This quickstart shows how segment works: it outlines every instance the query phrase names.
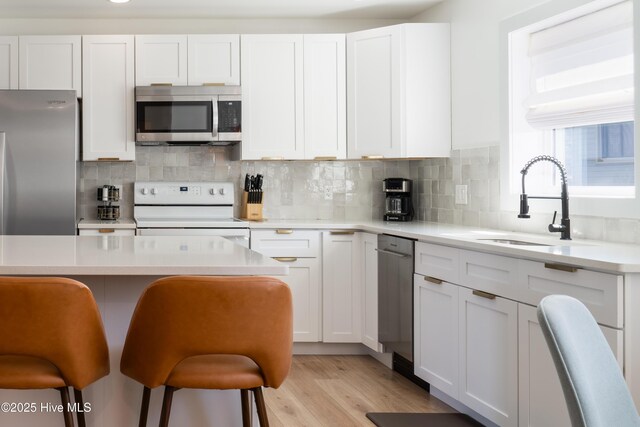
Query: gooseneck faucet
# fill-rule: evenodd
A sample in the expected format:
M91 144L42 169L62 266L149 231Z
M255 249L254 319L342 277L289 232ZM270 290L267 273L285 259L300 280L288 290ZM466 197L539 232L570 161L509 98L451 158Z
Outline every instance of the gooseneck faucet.
M560 224L555 223L557 212L555 212L551 223L548 227L549 232L557 232L561 233L561 240L571 240L570 230L569 207L567 184L567 173L565 168L559 160L554 157L546 155L541 155L534 158L527 162L521 171L522 177L522 193L520 196L520 212L517 218L530 218L529 211L528 199L560 199L562 207L562 215ZM525 189L525 178L529 168L534 164L541 161L548 161L554 164L560 170L561 178L561 197L543 196L527 196Z

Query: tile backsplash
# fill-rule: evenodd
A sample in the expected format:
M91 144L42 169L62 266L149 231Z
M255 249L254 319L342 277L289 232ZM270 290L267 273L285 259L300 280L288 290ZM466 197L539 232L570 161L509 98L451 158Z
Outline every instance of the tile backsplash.
M264 185L265 195L264 217L277 219L319 219L340 221L382 219L384 200L381 181L387 177L400 177L413 179L416 220L448 223L541 234L545 234L550 219L548 214L532 214L530 220L518 220L516 213L517 206L511 211L500 211L499 179L500 159L499 146L454 150L451 157L445 159L317 162L313 161L233 161L228 158L228 150L220 147L136 147L136 163L106 163L81 162L78 199L81 218L96 219L96 187L106 184L123 185L123 199L120 203L122 216L131 218L133 214L133 181L231 181L235 183L238 201L244 175L262 173L265 177ZM640 243L640 221L632 219L616 219L571 215L573 237L631 243ZM455 204L454 193L455 185L468 185L468 205ZM240 208L238 203L236 217Z

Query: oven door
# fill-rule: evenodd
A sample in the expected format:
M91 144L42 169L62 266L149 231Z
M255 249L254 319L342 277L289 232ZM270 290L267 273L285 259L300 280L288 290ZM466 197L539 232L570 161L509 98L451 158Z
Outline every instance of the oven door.
M243 228L137 228L137 235L144 236L219 236L245 247L249 248L249 240L250 234L249 229Z
M218 96L138 96L136 100L136 142L205 142L218 141Z

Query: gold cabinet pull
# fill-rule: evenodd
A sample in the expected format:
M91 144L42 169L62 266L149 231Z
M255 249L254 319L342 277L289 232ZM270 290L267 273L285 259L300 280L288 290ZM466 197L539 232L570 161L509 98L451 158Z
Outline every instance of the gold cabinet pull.
M560 264L550 263L545 263L544 266L548 269L557 270L567 272L574 273L578 271L578 268L573 266Z
M121 159L118 157L100 157L96 160L101 161L118 161Z
M373 160L382 159L385 157L381 155L366 155L360 157L364 160Z
M101 228L97 230L99 231L97 232L102 233L114 233L115 231L115 229L111 228Z
M276 232L276 234L283 234L281 235L288 234L292 234L293 232L293 230L291 229L277 229Z
M274 257L273 259L278 261L281 262L296 262L298 258L296 257Z
M335 156L318 156L314 157L314 160L319 161L328 161L337 160L337 157Z
M434 277L426 276L424 278L425 281L435 284L437 284L439 285L443 283L443 281Z
M477 296L488 299L493 300L496 298L496 295L489 293L477 290L473 290L472 293Z
M280 156L265 156L267 157L262 157L261 160L268 161L280 160L284 160L284 157Z
M201 85L204 86L225 86L225 83L219 82L205 82Z
M351 235L355 234L355 231L345 230L334 230L330 231L331 236L332 235Z

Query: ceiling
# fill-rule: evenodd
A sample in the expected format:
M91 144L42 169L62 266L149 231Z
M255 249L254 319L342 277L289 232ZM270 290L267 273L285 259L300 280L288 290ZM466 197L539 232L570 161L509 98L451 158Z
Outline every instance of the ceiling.
M133 0L125 4L114 4L106 0L0 0L0 18L335 18L368 19L386 18L391 19L408 19L442 0Z

